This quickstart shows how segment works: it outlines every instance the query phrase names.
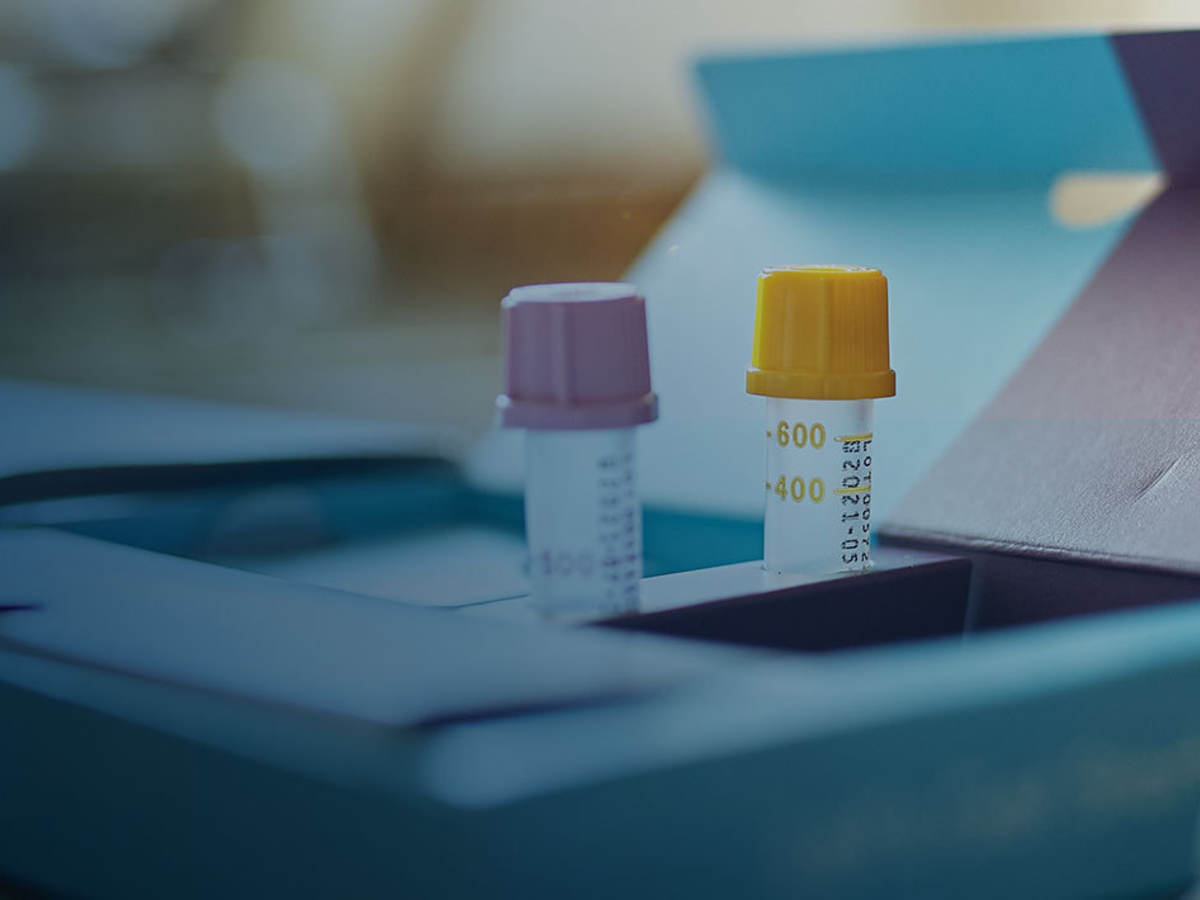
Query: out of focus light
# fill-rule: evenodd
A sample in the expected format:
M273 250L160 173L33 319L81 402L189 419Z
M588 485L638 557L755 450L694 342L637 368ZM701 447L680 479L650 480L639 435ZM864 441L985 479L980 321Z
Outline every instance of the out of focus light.
M280 62L252 61L236 67L217 99L216 111L218 131L229 152L240 162L254 172L265 176L286 179L313 173L330 161L337 143L336 120L332 98L322 81L297 68Z
M13 168L25 159L36 143L39 135L41 120L41 106L34 86L22 71L12 66L0 64L0 170Z
M256 282L251 292L256 308L269 311L270 331L293 329L335 321L373 292L376 261L373 237L364 213L353 156L349 152L334 99L321 76L284 62L257 60L237 65L222 87L215 101L216 129L225 148L247 171L262 234L256 246L258 274L247 268L242 284ZM208 302L218 308L224 301L212 294ZM215 321L229 318L223 315L205 317ZM229 334L223 326L216 332Z
M141 59L149 49L170 35L180 22L185 12L207 0L32 0L24 5L40 37L59 54L74 63L95 68L112 68L129 65Z
M1060 224L1074 228L1097 227L1131 214L1149 203L1165 187L1165 176L1156 172L1066 172L1056 179L1050 192L1050 206L1053 216Z
M333 61L340 68L377 64L377 54L391 48L394 53L398 41L420 29L423 19L431 13L439 11L439 6L450 6L448 0L342 0L335 3L328 0L289 0L289 12L299 23L305 34L322 48L326 59Z
M166 254L155 279L155 308L163 327L181 341L199 347L208 347L260 340L272 329L276 319L275 298L260 256L253 244L243 241L195 240L174 248Z

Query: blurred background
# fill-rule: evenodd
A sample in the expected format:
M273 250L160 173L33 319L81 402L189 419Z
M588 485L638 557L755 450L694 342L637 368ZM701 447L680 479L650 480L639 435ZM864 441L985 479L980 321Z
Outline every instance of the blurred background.
M690 60L706 51L846 44L970 33L1200 25L1200 8L1184 0L1126 2L883 0L868 3L779 0L484 0L0 0L0 374L447 424L478 434L489 426L498 380L499 300L510 286L534 281L617 279L705 170L704 123L690 88Z

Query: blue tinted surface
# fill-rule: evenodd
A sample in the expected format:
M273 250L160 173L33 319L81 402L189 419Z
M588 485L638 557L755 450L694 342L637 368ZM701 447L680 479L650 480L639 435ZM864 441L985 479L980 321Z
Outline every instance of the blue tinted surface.
M956 44L706 60L697 69L709 103L716 148L727 163L747 170L789 172L973 173L978 174L1053 172L1069 169L1146 170L1159 166L1107 36L1082 36L1043 40Z

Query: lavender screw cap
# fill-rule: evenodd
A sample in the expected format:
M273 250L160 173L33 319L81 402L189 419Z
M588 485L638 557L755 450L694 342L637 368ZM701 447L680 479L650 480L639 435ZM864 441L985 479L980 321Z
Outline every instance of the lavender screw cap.
M502 302L506 362L504 392L496 399L502 426L552 430L619 428L647 423L657 418L657 396L651 391L644 299L633 285L620 283L534 284L513 289Z

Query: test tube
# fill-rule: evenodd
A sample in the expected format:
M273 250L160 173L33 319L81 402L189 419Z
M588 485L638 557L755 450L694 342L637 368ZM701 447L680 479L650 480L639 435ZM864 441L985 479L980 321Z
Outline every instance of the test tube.
M657 418L657 397L651 390L644 299L633 285L618 283L536 284L513 289L502 302L506 357L505 390L496 400L502 426L525 428L525 522L533 605L549 615L564 617L610 615L637 609L642 571L641 509L636 482L635 427Z
M764 269L758 280L752 363L746 374L747 393L766 396L766 450L764 540L764 567L770 572L820 574L867 570L870 566L872 466L876 443L873 427L874 399L895 395L895 374L889 363L887 281L879 269L853 266L789 266Z

